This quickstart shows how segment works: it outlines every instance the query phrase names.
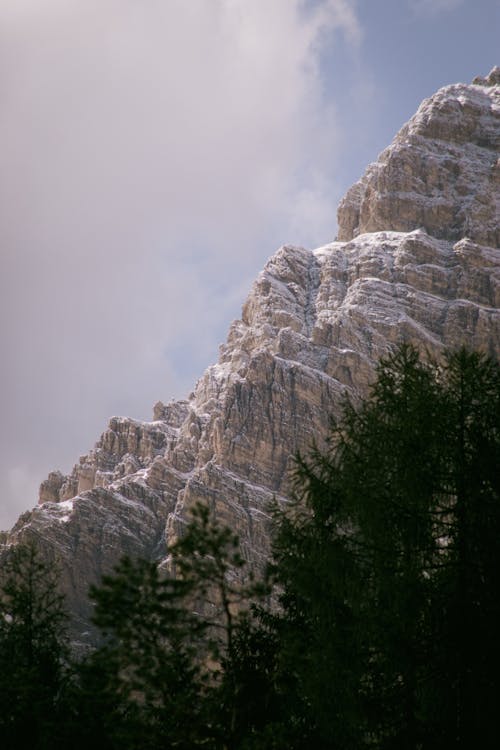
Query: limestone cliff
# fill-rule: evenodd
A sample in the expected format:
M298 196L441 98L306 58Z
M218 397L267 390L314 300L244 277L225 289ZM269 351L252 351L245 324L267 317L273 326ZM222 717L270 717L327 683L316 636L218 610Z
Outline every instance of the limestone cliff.
M166 553L166 541L179 533L188 508L199 499L211 504L220 520L240 533L244 555L257 567L264 563L269 547L268 505L273 496L286 498L293 454L309 449L313 435L319 442L327 435L330 415L338 412L345 393L355 398L367 391L378 358L405 340L438 357L444 347L465 345L500 356L500 69L496 68L487 78L443 88L427 100L340 204L338 240L314 251L286 245L275 254L258 277L243 307L242 318L232 324L218 362L207 369L187 401L156 405L152 423L114 417L93 450L81 458L68 477L53 471L40 488L40 505L20 518L4 542L10 544L29 537L41 540L48 556L60 557L76 631L82 633L88 626L87 588L125 553L161 560Z

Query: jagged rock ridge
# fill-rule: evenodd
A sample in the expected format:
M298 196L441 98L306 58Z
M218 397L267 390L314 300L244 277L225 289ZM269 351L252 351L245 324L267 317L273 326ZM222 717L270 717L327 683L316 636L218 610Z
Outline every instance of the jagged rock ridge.
M68 477L54 471L41 486L39 506L22 516L7 537L6 544L32 537L42 540L47 555L60 557L76 634L88 628L87 588L125 553L161 560L167 553L167 541L179 533L188 508L199 499L209 502L222 522L228 523L240 534L244 554L256 566L262 565L269 551L268 504L273 497L287 497L293 454L308 450L313 433L319 442L327 435L330 415L338 412L345 393L355 398L367 392L378 359L396 345L406 340L438 357L443 348L464 344L500 356L500 68L495 68L487 78L443 88L423 103L416 114L340 203L338 240L314 251L288 246L281 248L264 267L243 307L242 318L232 324L218 363L208 368L188 400L156 405L152 423L114 417L92 452L82 457Z

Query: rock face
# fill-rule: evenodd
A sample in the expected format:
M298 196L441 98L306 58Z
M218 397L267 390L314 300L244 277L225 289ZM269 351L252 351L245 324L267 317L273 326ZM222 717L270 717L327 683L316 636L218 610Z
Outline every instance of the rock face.
M339 208L339 240L348 240L360 234L388 229L410 231L420 227L433 236L453 241L466 237L480 244L498 247L500 242L500 106L498 92L500 68L495 68L486 79L476 79L477 83L471 86L461 85L447 86L422 103L415 116L400 131L393 142L367 170L364 176L348 191Z
M280 248L259 275L243 307L242 318L232 324L218 363L206 369L189 400L155 405L151 423L113 417L94 449L80 460L68 477L54 471L41 486L39 506L22 516L3 542L8 545L30 537L41 541L48 557L60 558L76 633L83 639L88 632L89 610L86 595L89 583L98 580L124 553L160 560L166 555L168 541L180 533L188 508L201 499L210 505L220 520L240 533L243 553L256 568L263 564L269 551L269 501L288 496L293 454L309 449L313 435L320 443L327 436L330 416L339 412L345 394L355 399L367 392L377 360L405 340L438 357L444 348L465 345L500 357L500 72L499 68L471 85L448 86L423 103L417 113L340 203L338 240L314 251L288 246Z

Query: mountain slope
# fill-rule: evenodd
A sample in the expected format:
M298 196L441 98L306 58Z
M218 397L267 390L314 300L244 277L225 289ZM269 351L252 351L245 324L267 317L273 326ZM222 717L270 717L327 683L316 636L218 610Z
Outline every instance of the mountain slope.
M295 452L308 450L313 436L320 442L327 434L331 414L338 413L345 393L355 399L367 391L378 358L405 340L437 357L443 348L464 345L500 356L500 72L499 68L471 85L446 86L425 102L388 148L349 191L339 206L339 240L314 251L288 246L279 249L259 275L243 307L242 318L232 324L218 362L206 370L188 400L156 405L152 423L114 417L93 450L81 459L68 477L54 471L40 488L40 505L22 516L4 541L7 545L29 537L41 540L47 556L61 558L76 634L88 630L87 588L126 553L160 560L166 554L167 542L179 533L188 508L199 499L211 504L220 520L240 533L244 555L256 566L262 565L269 551L268 505L273 496L285 498L289 490L289 471Z

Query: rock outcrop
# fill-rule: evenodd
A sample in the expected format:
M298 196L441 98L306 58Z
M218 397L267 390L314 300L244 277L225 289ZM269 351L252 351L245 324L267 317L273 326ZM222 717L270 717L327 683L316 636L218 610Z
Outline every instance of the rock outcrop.
M470 86L459 84L445 87L423 102L414 117L400 131L393 142L367 170L364 176L348 191L339 208L339 240L348 240L360 234L388 229L407 232L420 227L432 236L453 241L466 237L480 244L498 247L500 243L500 107L498 92L500 68L495 68L486 79L476 79L477 83Z
M81 639L88 628L89 610L86 594L89 583L99 579L124 553L161 560L167 553L167 542L181 531L187 509L200 499L210 504L220 520L240 533L243 553L256 568L263 564L269 551L269 504L273 497L285 498L290 491L290 469L296 451L308 451L313 436L321 443L328 433L330 415L339 413L345 394L355 399L367 392L377 360L405 340L439 358L443 348L464 345L500 356L500 70L471 85L447 86L422 104L417 113L340 203L338 240L314 251L288 246L281 248L264 267L243 307L242 318L232 324L218 362L206 370L188 401L156 404L152 423L114 417L94 449L80 460L68 477L54 471L41 486L39 506L22 516L3 542L8 545L29 537L41 540L47 555L60 558L75 629Z

